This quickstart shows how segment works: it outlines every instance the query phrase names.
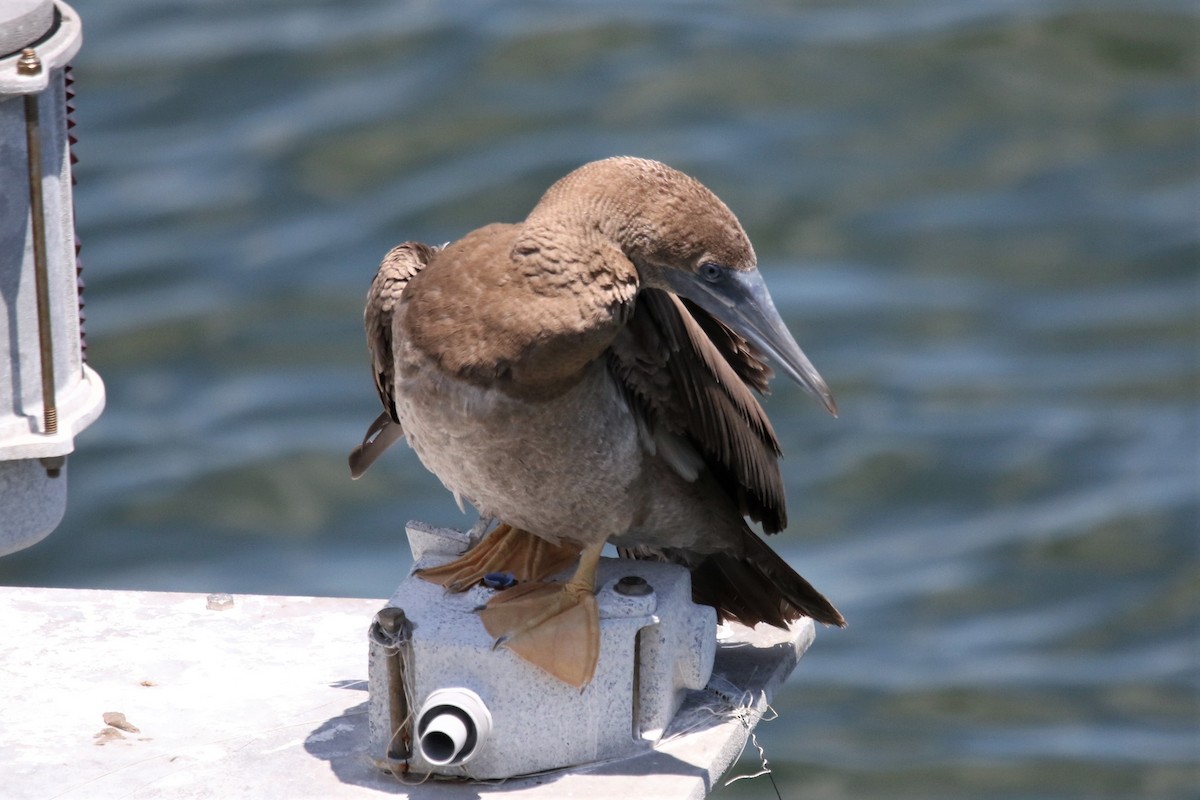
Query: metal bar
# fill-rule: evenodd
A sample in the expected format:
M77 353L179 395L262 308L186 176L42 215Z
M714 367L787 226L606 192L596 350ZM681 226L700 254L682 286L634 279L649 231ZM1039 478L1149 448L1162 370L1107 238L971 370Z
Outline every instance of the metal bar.
M388 701L391 737L387 751L387 757L395 761L407 760L412 752L411 712L405 687L406 677L405 650L411 643L411 625L402 609L388 606L377 613L375 623L383 634L380 638L388 643L387 667Z
M29 194L32 226L36 297L43 403L43 434L50 435L57 433L58 428L49 294L44 207L39 104L37 95L24 95L24 100L29 178ZM40 71L41 65L32 51L26 50L22 59L31 71Z

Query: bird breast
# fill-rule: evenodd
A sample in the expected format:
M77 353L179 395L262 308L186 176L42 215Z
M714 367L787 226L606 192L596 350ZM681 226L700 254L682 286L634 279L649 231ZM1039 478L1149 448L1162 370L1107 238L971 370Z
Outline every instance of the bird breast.
M551 541L564 539L583 544L628 531L635 513L629 488L641 473L642 455L636 423L602 359L585 369L581 380L560 394L535 400L515 397L498 388L482 386L440 371L416 347L401 345L397 353L396 408L409 443L427 469L434 473L451 492L470 501L483 515L495 517Z

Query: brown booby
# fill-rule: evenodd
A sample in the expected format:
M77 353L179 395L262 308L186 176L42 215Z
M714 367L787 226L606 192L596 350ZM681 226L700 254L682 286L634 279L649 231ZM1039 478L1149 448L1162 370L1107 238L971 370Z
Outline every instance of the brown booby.
M420 576L462 591L490 572L512 572L521 583L494 596L481 614L488 633L526 659L576 687L590 682L600 648L594 576L604 543L613 543L624 557L669 560L691 568L695 601L715 606L721 618L783 626L801 616L844 627L843 616L748 527L747 517L772 534L786 527L779 441L753 392L766 393L773 363L836 415L832 394L780 319L758 269L752 245L732 211L699 181L656 161L622 157L587 163L553 184L522 224L489 224L442 248L407 241L387 253L369 291L364 321L376 385L384 410L349 459L357 478L392 442L405 437L424 465L456 496L502 524L461 558ZM579 558L578 568L566 583L544 581Z

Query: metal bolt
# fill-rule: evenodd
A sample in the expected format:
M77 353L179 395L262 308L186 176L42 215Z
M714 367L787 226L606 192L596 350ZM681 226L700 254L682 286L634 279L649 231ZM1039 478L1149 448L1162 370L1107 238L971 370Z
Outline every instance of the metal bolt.
M35 50L31 48L26 48L22 50L16 66L18 74L23 75L39 75L42 71L42 63Z
M214 593L207 596L207 608L210 610L217 610L222 611L234 607L234 600L233 596L227 593Z
M403 609L395 606L386 606L377 613L376 618L382 630L390 635L395 636L407 622L407 618Z
M410 758L412 739L411 727L412 721L405 686L407 682L406 674L408 667L406 663L412 656L412 625L402 608L388 605L377 612L369 633L372 641L382 647L387 672L386 693L392 735L388 744L387 757L398 761Z
M653 593L653 587L643 578L639 576L625 576L617 581L614 587L614 591L621 595L634 597L639 596L645 596Z
M47 256L48 250L44 206L39 104L37 95L24 95L24 101L32 240L40 357L43 410L43 434L54 435L58 430L53 344L51 326ZM22 56L23 63L28 57L40 72L41 66L34 51L27 49Z

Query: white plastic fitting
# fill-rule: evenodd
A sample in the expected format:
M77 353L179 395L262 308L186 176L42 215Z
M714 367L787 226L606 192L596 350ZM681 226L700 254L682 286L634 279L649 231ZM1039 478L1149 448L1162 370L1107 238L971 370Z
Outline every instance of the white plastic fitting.
M442 766L454 766L467 762L491 734L492 720L489 710L478 694L468 688L447 688L433 691L427 698L417 718L418 741L422 757L431 764Z

